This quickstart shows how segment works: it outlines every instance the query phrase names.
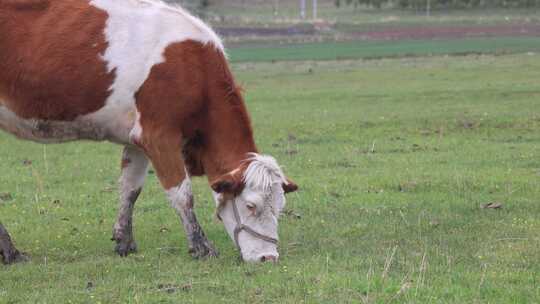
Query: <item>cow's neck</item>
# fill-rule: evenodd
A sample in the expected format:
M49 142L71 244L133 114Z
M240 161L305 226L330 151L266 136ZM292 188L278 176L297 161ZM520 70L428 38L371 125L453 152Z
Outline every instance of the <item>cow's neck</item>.
M234 81L227 65L224 67L225 78L230 78L224 82L231 84L222 88L215 89L210 93L208 115L204 143L205 148L201 160L207 177L211 181L238 168L245 159L249 157L248 153L256 153L257 151L250 120L241 94L234 84Z

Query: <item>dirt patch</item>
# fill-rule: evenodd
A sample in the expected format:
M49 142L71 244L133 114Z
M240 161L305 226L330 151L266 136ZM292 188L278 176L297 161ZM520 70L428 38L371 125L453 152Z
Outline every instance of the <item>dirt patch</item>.
M223 37L232 37L255 36L261 37L276 36L298 36L313 35L317 34L317 30L311 26L289 26L291 27L279 28L236 27L216 28L217 33Z

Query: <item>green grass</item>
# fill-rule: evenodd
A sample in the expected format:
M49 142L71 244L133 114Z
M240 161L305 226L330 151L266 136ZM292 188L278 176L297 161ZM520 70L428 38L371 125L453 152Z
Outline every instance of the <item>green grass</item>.
M501 37L497 38L474 38L468 39L434 40L380 41L325 42L321 43L289 44L278 45L266 43L240 45L229 50L231 61L236 62L278 61L289 60L326 60L347 59L368 58L368 59L389 57L422 56L441 55L445 54L458 55L478 53L505 54L540 50L540 40L536 37Z
M115 256L109 240L117 206L115 190L121 148L110 144L76 143L54 146L44 146L16 140L7 135L0 135L0 192L9 192L14 199L0 203L0 219L11 231L18 246L33 257L30 263L0 268L0 303L405 303L533 303L540 299L540 217L540 56L514 55L390 59L367 61L256 63L236 64L234 68L246 91L260 150L276 156L291 178L300 184L303 190L290 196L287 209L302 216L282 216L280 228L282 261L277 265L248 265L240 263L233 244L219 223L212 219L213 205L206 181L197 179L195 187L198 215L210 238L222 252L218 259L194 262L186 252L185 238L174 211L169 207L154 175L150 176L136 209L135 232L140 252L123 260ZM505 205L499 210L480 209L479 205L497 200Z

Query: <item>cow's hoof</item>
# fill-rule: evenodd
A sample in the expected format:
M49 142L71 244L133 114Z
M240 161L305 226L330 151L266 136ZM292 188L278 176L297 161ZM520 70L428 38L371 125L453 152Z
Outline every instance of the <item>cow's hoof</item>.
M218 252L208 240L203 241L205 242L200 242L196 244L193 245L189 250L190 255L195 259L213 258L219 256Z
M131 253L135 253L137 250L137 246L135 241L133 240L123 241L125 240L123 240L117 241L117 244L115 248L115 252L120 256L122 257L126 257Z
M29 261L29 258L25 255L19 252L18 250L14 249L6 253L5 251L0 252L1 259L3 264L8 265L18 263L23 263Z

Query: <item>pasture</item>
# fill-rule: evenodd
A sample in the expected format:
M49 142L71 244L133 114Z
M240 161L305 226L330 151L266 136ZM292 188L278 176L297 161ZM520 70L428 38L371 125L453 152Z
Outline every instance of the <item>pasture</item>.
M239 45L231 51L230 58L232 62L262 62L266 61L325 60L366 59L417 57L444 55L460 56L472 54L491 54L500 55L536 51L540 51L540 40L536 37L497 37L491 38L449 39L427 40L412 40L388 41L361 41L304 43L275 45L267 42L263 43L244 43Z
M540 299L540 219L540 86L540 55L441 57L343 61L306 61L275 63L235 63L234 69L245 90L260 150L276 156L288 173L301 187L301 191L290 196L280 227L282 261L276 265L250 265L241 263L234 247L220 223L213 218L213 201L205 180L197 180L194 187L199 218L208 235L221 252L219 259L194 262L187 253L184 234L154 175L150 175L135 212L135 232L140 252L125 259L115 256L110 238L117 207L116 181L119 175L120 147L109 144L83 143L47 146L18 141L2 132L0 136L0 216L19 248L32 256L29 263L0 268L0 303L317 303L531 303ZM502 203L502 209L481 209L480 205L492 202Z
M240 262L236 249L219 222L213 218L214 205L206 180L196 179L194 189L199 220L222 255L216 259L197 262L188 256L183 229L152 173L135 210L135 234L140 252L127 258L116 257L110 237L117 210L116 183L119 173L121 147L105 143L76 143L46 146L20 141L0 133L0 219L10 231L18 248L30 254L31 262L0 268L0 303L419 303L531 303L540 299L540 217L540 56L531 53L499 56L427 57L371 60L235 63L233 67L246 92L246 98L261 151L275 156L302 190L290 196L280 224L280 264L250 265ZM493 202L503 204L501 209L483 209L479 206Z

